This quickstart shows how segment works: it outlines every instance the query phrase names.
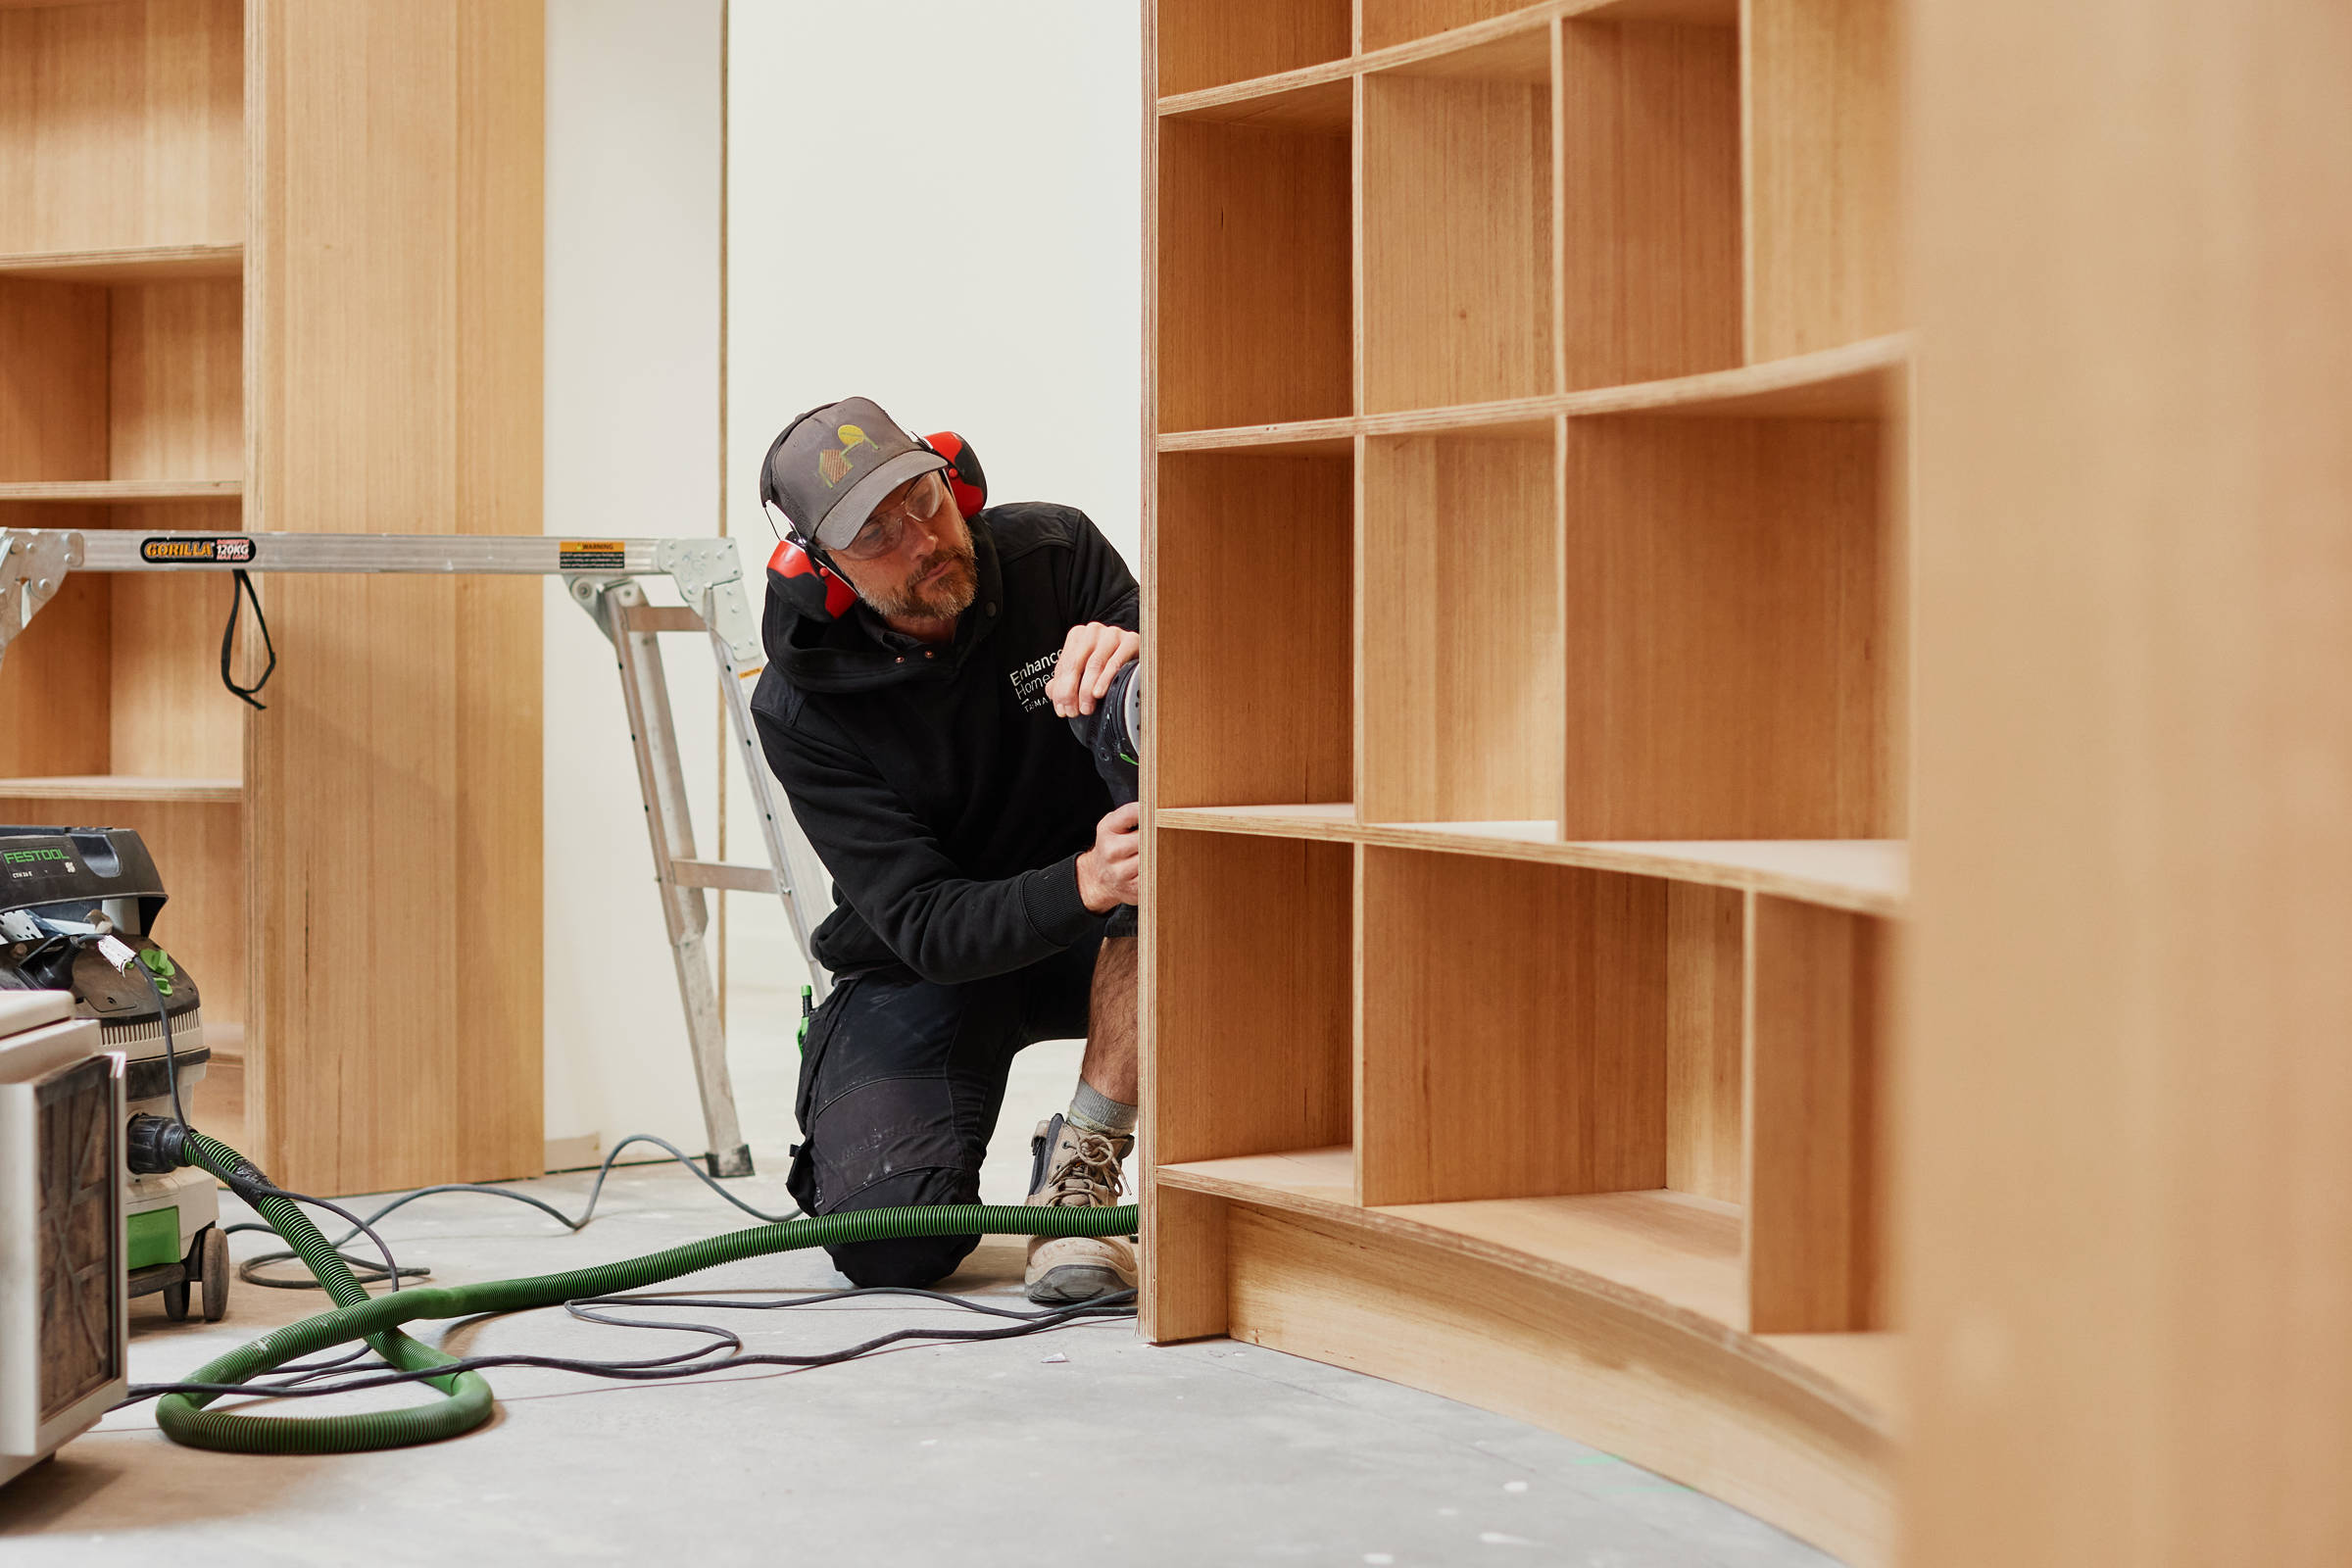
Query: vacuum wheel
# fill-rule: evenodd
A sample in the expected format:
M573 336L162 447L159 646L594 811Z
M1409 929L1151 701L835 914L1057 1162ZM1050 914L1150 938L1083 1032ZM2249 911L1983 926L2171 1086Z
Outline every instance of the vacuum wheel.
M179 1281L162 1287L160 1292L167 1317L173 1322L184 1321L188 1315L190 1291L185 1278Z
M220 1322L227 1309L231 1268L225 1234L218 1225L207 1227L199 1241L202 1289L202 1315L205 1322Z

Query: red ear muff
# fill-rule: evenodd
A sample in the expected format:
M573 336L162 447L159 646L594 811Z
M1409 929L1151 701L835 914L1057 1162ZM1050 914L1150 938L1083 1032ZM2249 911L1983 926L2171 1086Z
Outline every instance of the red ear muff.
M924 443L948 461L949 466L945 471L961 515L968 520L986 506L987 484L984 472L968 442L956 432L944 431L926 437Z
M857 601L856 591L843 577L816 562L803 546L788 538L779 542L767 564L770 580L798 605L804 615L822 620L839 619Z

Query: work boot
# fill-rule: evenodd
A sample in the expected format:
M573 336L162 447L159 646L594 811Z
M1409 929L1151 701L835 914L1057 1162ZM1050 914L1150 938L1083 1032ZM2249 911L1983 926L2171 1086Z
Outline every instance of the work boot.
M1028 1206L1117 1206L1123 1183L1120 1162L1134 1148L1132 1136L1116 1138L1071 1126L1058 1113L1039 1126L1033 1140L1033 1172ZM1035 1303L1056 1305L1078 1302L1135 1287L1136 1267L1132 1244L1124 1237L1033 1237L1029 1244L1025 1294Z

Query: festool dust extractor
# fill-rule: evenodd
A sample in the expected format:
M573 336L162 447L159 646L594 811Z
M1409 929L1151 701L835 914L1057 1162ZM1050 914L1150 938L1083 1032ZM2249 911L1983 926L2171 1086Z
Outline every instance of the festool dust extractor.
M181 1116L209 1059L198 987L151 934L168 897L152 858L136 833L122 828L0 826L0 992L65 991L75 999L75 1016L99 1022L101 1050L123 1055L123 1096L128 1111ZM231 1273L214 1178L199 1169L130 1176L124 1202L127 1292L132 1297L160 1292L170 1318L185 1319L196 1288L204 1320L219 1321L226 1310Z

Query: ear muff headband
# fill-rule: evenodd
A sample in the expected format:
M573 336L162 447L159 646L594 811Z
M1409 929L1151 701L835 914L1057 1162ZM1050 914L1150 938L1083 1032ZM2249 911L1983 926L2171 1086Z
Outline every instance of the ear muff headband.
M942 431L921 439L921 444L943 458L949 465L946 475L961 515L968 520L986 507L987 485L985 474L967 440L955 431Z

